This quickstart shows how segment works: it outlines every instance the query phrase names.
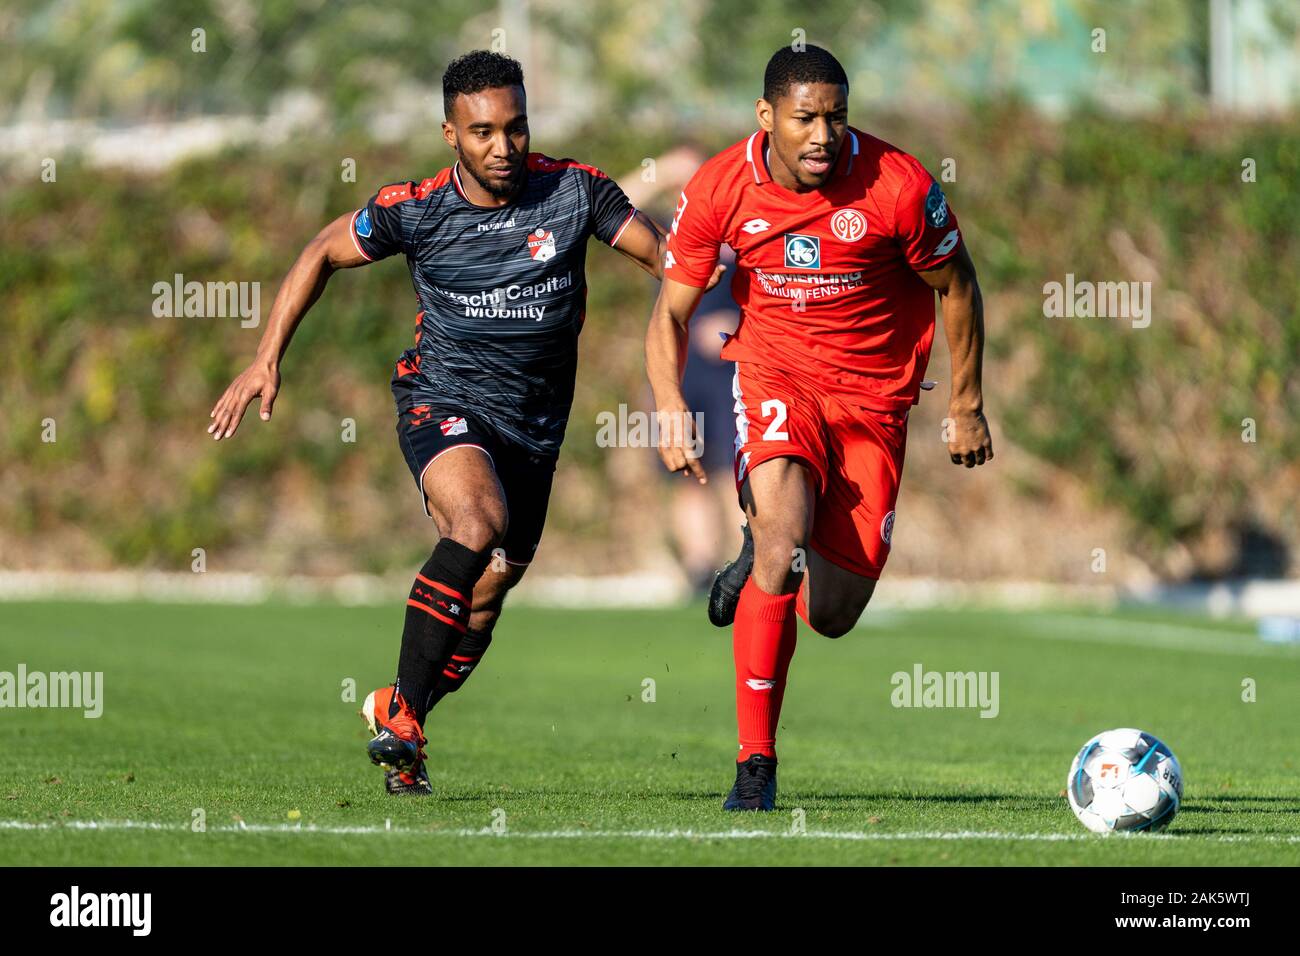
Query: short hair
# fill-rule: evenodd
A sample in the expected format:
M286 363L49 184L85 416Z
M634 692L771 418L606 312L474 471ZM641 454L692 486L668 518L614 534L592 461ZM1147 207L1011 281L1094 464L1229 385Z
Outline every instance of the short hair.
M808 83L827 83L844 86L847 91L849 85L847 76L840 62L828 50L812 45L806 45L802 51L797 51L789 46L782 47L772 55L765 69L763 99L773 104L794 85Z
M501 53L484 50L474 50L455 59L448 66L443 76L443 96L445 117L450 118L455 98L461 94L472 94L488 89L516 86L523 87L524 81L522 67L518 61Z

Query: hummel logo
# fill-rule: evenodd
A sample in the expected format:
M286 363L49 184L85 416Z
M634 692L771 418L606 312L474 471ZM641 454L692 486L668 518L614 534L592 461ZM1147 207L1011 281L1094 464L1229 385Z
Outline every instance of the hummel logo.
M767 221L761 218L756 218L748 221L742 225L741 229L748 234L753 235L757 234L770 228L771 224Z

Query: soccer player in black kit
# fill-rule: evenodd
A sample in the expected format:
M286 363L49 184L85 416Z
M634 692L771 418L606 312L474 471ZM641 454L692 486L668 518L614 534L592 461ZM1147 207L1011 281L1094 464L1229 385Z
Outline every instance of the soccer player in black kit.
M400 253L405 255L420 305L415 344L398 358L391 385L397 408L397 438L441 539L415 579L407 604L396 683L369 694L363 712L374 736L367 748L372 761L383 768L389 794L431 794L425 761L423 727L430 709L446 694L460 688L486 652L507 591L519 581L531 560L542 532L555 466L573 396L578 338L584 319L586 245L593 235L661 279L665 232L633 207L618 186L593 166L530 152L522 69L515 60L497 53L476 50L451 62L443 78L445 139L458 161L431 178L385 185L360 209L335 219L308 244L282 283L255 359L216 402L208 431L217 440L233 436L249 403L261 396L260 417L269 421L280 382L279 365L294 330L336 269L360 266Z

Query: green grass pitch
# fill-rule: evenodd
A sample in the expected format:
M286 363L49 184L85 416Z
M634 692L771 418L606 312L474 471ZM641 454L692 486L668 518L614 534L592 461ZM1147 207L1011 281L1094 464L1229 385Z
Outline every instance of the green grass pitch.
M1300 861L1300 801L1295 744L1300 718L1300 649L1259 643L1245 624L1141 613L869 610L858 630L835 642L801 629L782 721L779 811L764 815L722 813L735 748L730 634L709 627L701 608L580 612L508 607L489 655L468 686L435 710L427 728L434 799L389 798L365 755L360 700L393 675L402 616L398 602L383 608L20 603L0 605L0 671L103 671L104 714L95 720L69 710L0 709L0 865L193 864L798 864L1293 865ZM1067 807L1063 787L1072 755L1095 732L1132 725L1161 736L1179 756L1187 779L1183 808L1166 834L1103 838L1086 833ZM990 720L971 710L893 708L891 675L920 663L928 671L999 671L1000 712ZM1245 679L1256 681L1256 701L1242 701ZM356 699L344 700L347 680L356 681Z

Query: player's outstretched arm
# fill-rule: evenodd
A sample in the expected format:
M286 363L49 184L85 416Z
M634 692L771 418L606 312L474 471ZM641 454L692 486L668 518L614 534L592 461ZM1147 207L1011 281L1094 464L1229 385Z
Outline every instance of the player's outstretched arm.
M950 351L953 377L949 413L953 429L948 446L952 463L975 467L993 459L993 451L982 399L982 359L984 339L983 304L974 265L964 244L955 256L939 268L918 273L924 281L939 293L946 336Z
M641 268L656 279L662 279L662 266L664 245L666 241L666 235L663 229L638 209L632 214L632 218L613 245L614 249L637 264Z
M658 452L667 470L697 478L702 484L708 481L700 462L700 437L695 433L693 417L682 393L681 384L687 358L688 322L705 290L669 279L664 279L649 322L645 344L647 373L654 397L659 434Z
M282 282L274 302L256 356L246 369L231 383L211 411L208 432L216 440L231 437L237 429L248 406L254 398L261 397L260 418L269 421L280 382L279 364L299 323L318 298L333 271L366 264L369 260L362 255L351 236L352 213L347 213L330 223L308 243Z
M658 280L662 280L664 256L667 249L668 233L653 220L638 210L634 214L632 221L619 237L613 248L636 263L645 271ZM726 267L720 263L715 269L706 286L705 291L713 288L720 280Z

